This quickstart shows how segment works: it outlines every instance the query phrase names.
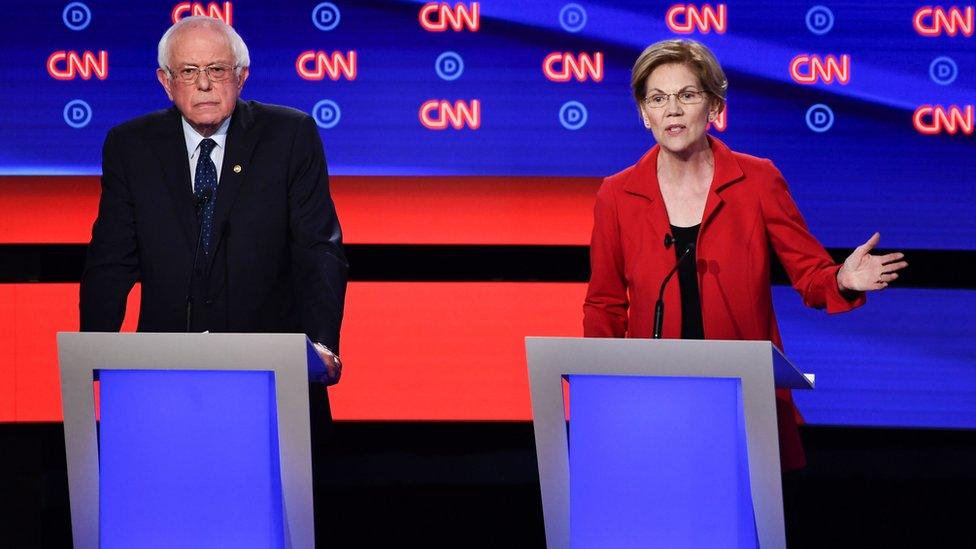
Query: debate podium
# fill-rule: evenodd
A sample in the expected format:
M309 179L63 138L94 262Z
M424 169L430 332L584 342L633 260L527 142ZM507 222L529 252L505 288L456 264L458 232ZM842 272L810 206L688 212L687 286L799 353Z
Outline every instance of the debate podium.
M813 389L813 381L794 367L770 341L745 341L527 337L526 350L547 544L550 548L631 547L727 547L775 549L786 548L774 388Z
M314 548L314 534L308 380L324 374L324 366L304 334L96 333L58 333L58 343L73 541L76 548L149 547L261 547Z

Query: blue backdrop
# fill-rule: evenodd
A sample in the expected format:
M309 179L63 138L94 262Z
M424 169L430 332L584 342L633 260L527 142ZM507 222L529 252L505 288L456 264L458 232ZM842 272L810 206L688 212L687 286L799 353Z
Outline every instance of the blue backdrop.
M427 22L448 24L446 31L430 32L420 24L421 2L238 2L207 3L229 17L251 48L252 72L243 96L296 107L318 116L333 174L604 176L631 165L654 141L639 122L629 88L629 67L646 44L682 35L703 41L715 51L730 78L727 129L716 133L734 149L772 159L784 173L813 230L827 246L853 246L880 229L886 245L900 248L975 249L976 170L971 109L976 100L976 49L972 35L972 6L920 17L921 32L912 23L923 3L898 1L817 5L811 2L696 4L696 12L725 12L685 35L671 30L666 2L467 2L457 31L438 10L425 16ZM0 64L7 85L0 87L0 109L4 130L0 139L0 174L98 174L100 146L108 127L168 104L155 78L157 39L171 23L176 2L87 2L12 3L0 24L3 55ZM431 100L479 102L479 126L430 130L420 123L420 106ZM108 52L107 77L54 79L46 68L53 52ZM850 57L844 81L797 83L790 75L791 60L800 55ZM549 80L543 70L543 61L551 52L602 54L602 69L562 83ZM301 53L355 53L355 72L316 80L303 80L295 66ZM922 134L912 122L915 111L926 105L959 108L955 133ZM699 20L686 10L673 15L671 26L680 29ZM921 121L929 127L938 114L924 112ZM54 70L65 73L68 60L56 60ZM305 62L306 70L317 68L314 59ZM809 75L809 63L798 70Z

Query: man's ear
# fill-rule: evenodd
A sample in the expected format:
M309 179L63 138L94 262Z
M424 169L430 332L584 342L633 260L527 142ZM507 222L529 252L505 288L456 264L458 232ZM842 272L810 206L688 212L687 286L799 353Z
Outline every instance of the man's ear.
M162 68L157 68L157 78L164 89L170 101L173 101L174 97L172 92L171 87L173 83L168 74L167 71Z
M245 82L249 75L249 67L243 67L238 77L238 81L237 85L238 89L238 97L241 92Z

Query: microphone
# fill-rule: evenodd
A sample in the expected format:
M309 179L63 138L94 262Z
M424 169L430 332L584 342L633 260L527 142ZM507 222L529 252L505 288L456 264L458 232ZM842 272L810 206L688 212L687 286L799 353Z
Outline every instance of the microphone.
M663 294L668 283L685 259L691 255L695 248L695 243L689 243L675 265L667 275L661 285L659 292L659 296L655 305L653 332L653 339L660 339L663 325L664 304L663 299ZM668 234L665 239L665 246L668 247L673 240Z
M194 275L197 265L202 242L203 224L199 222L198 234L189 276L186 297L186 317L185 332L191 332L192 308L192 288ZM194 205L197 219L199 221L201 210L211 198L213 192L211 188L204 188L200 194L194 196Z
M229 256L230 252L229 248L230 242L230 222L228 218L223 224L222 239L224 246L223 268L224 268L223 278L224 288L223 287L224 301L224 311L225 315L224 330L230 333L230 319L229 270Z

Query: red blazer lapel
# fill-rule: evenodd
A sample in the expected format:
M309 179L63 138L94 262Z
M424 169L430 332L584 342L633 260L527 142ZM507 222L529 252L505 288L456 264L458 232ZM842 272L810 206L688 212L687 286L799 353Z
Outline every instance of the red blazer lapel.
M660 150L660 146L656 145L647 152L636 164L628 179L623 185L623 190L627 193L643 197L648 200L648 220L657 237L656 240L663 246L663 237L670 233L670 223L656 173L657 160Z
M728 186L742 179L744 175L732 152L723 142L711 136L707 136L713 155L714 166L713 177L706 203L701 223L701 232L724 203L720 193Z

